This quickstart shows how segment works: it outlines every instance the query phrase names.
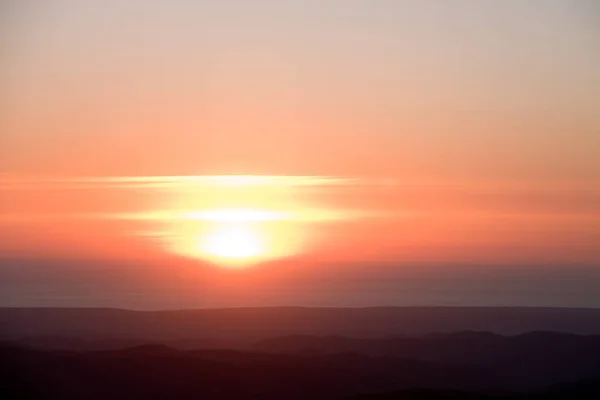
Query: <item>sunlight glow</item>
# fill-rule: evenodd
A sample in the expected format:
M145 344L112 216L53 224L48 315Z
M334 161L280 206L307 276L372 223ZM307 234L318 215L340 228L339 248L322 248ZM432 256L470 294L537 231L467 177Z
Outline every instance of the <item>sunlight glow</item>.
M196 211L180 214L180 218L220 222L251 222L272 221L290 219L287 213L266 210L246 209L220 209L216 210Z
M177 213L163 216L170 226L165 232L169 241L171 250L188 257L211 261L224 268L245 268L265 260L280 258L292 255L299 251L299 239L298 234L301 230L291 216L284 212L261 209L223 208Z
M224 175L224 176L161 177L164 183L173 182L179 184L180 190L174 191L170 203L157 210L136 213L133 217L140 220L159 221L165 225L160 236L166 241L168 250L187 257L211 261L222 267L244 268L264 261L289 257L307 251L308 238L307 231L312 224L360 217L353 210L334 210L318 207L306 201L307 193L303 186L351 184L351 180L325 176ZM122 178L127 182L137 182L137 179Z
M259 257L267 255L268 251L264 239L257 230L248 225L221 226L202 239L198 249L199 253L212 257L229 260L235 259L239 260L250 261Z

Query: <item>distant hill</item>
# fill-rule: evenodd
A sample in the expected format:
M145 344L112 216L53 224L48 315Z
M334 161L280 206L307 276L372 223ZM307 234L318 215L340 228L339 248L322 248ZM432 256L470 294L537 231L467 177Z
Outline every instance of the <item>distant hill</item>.
M64 308L0 308L0 338L12 339L29 336L59 336L83 339L111 339L145 341L191 341L189 348L194 347L193 341L207 342L218 340L214 345L248 345L258 340L291 335L342 336L360 338L374 338L465 331L486 331L500 334L515 335L532 331L551 331L587 335L600 334L600 309L555 308L469 307L397 307L341 308L270 307L161 311L135 311L118 309Z

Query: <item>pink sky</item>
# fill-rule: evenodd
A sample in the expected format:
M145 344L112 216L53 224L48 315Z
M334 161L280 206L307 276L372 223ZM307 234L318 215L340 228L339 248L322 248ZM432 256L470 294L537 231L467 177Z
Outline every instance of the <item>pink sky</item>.
M205 240L210 222L176 217L181 214L246 210L294 215L282 221L260 222L262 238L272 247L263 264L291 259L312 272L332 263L369 263L425 265L438 264L496 266L583 265L596 267L600 261L600 48L597 5L585 1L549 0L541 8L537 2L336 0L180 2L40 0L12 8L7 69L9 102L0 147L0 193L3 213L0 217L0 257L4 260L142 260L153 263L206 263L206 254L189 250L190 243ZM207 176L263 176L267 183L240 185L227 191L206 181Z

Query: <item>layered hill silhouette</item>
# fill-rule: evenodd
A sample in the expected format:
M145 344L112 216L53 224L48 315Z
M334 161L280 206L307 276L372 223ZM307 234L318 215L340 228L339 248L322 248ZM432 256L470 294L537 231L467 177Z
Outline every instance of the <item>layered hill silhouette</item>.
M474 365L508 375L521 378L529 385L545 385L557 382L600 376L600 335L587 336L550 332L534 332L508 337L486 332L461 332L452 334L437 334L420 337L384 339L356 339L340 337L322 337L298 336L279 338L263 341L254 346L257 350L282 354L327 355L342 353L354 353L377 357L397 357L445 365Z
M236 399L316 399L364 400L369 399L600 399L600 310L584 309L508 308L318 308L282 307L148 312L111 309L0 309L0 356L6 373L2 375L1 390L14 398L51 399Z

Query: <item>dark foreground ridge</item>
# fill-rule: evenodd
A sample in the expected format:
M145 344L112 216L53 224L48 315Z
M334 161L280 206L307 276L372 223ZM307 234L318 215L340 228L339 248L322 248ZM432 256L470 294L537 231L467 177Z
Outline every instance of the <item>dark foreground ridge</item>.
M91 400L120 399L206 399L210 400L245 399L333 400L338 399L358 400L377 399L535 399L542 400L561 399L600 399L600 367L590 369L587 379L540 387L529 380L537 377L499 368L468 365L446 365L392 357L372 357L356 354L304 355L288 355L220 350L181 351L162 346L145 346L119 350L96 352L44 351L25 349L5 344L0 346L0 354L6 371L1 378L2 392L15 399L64 400L87 399ZM543 370L537 370L538 378L544 376Z

